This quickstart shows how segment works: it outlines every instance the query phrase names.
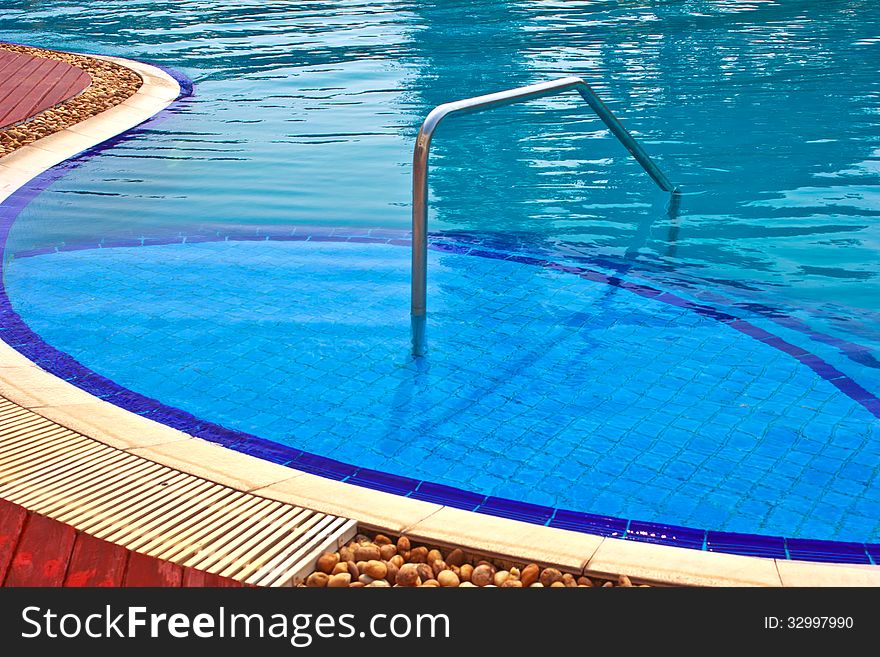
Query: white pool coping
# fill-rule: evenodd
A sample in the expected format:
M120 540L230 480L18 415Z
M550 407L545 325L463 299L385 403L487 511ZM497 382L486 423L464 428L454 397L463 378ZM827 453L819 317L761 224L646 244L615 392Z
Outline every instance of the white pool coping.
M880 566L856 566L768 559L688 549L585 534L456 509L335 481L265 461L194 437L108 403L47 372L4 343L0 342L0 395L52 421L95 440L153 461L233 488L329 514L355 519L363 527L396 535L404 533L416 540L431 544L459 547L510 561L533 562L575 572L614 576L627 573L634 581L666 585L723 586L880 586ZM23 147L0 159L0 202L43 171L93 146L141 124L171 104L179 96L179 84L161 69L135 61L114 57L100 57L136 71L144 81L140 89L120 105Z

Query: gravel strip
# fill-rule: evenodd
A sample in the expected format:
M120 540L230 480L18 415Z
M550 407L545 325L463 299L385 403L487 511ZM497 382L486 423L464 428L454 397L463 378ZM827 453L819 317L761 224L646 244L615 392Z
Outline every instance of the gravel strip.
M82 93L34 116L27 120L0 130L0 157L11 153L18 148L59 131L116 106L134 94L141 86L142 80L137 73L118 64L85 56L5 43L0 43L0 49L37 56L46 59L62 61L81 69L91 76L92 82Z
M459 548L445 550L412 544L408 537L402 535L395 541L381 533L371 537L359 533L355 539L335 552L325 552L317 561L316 570L309 575L301 586L316 588L405 587L443 587L554 588L603 588L635 586L625 574L613 580L564 572L555 568L506 560L493 560L465 552Z

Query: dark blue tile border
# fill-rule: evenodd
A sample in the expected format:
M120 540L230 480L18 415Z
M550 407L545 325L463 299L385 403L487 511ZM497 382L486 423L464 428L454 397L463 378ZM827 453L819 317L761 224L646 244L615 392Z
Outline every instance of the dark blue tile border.
M345 482L360 486L404 496L407 495L416 489L421 481L415 479L364 468L360 468L350 477Z
M358 467L222 427L129 390L96 373L42 341L13 310L4 287L0 289L0 338L47 370L93 394L127 410L235 450L319 476L470 511L603 536L689 548L772 558L845 563L880 563L880 545L799 539L711 531L589 514L482 495L452 487ZM560 264L548 259L514 253L518 245L498 236L478 237L463 233L449 232L433 236L429 248L449 253L503 259L562 272L620 288L707 316L798 359L880 419L880 399L818 357L738 317L643 284L632 283L588 268ZM141 125L86 150L36 177L0 204L0 250L5 247L8 231L20 211L46 187L89 158L179 111L179 104L174 104ZM230 237L215 234L150 240L149 244L236 239L264 239L328 241L412 245L406 233L394 230L300 227L283 236L247 233ZM819 341L840 343L840 348L860 357L865 348L811 331L806 327L797 328ZM181 84L178 102L194 93L193 83L179 72L159 66ZM116 244L67 245L65 249L108 247ZM592 261L615 269L618 263L596 259ZM764 309L766 316L773 316L771 309Z
M564 529L608 537L621 538L625 535L629 522L625 519L566 510L558 509L548 524L551 527Z
M786 542L787 549L791 559L807 561L815 561L837 563L862 564L870 564L871 560L868 554L866 544L857 543L788 538Z
M416 499L470 511L476 510L485 500L486 496L445 485L422 481L416 490L408 496Z
M355 474L357 470L355 466L317 455L304 452L300 452L299 456L287 464L292 467L301 471L340 481L343 481ZM237 445L232 447L237 451L241 451L240 447Z
M624 538L630 540L703 550L705 545L706 530L649 522L631 521Z
M729 553L750 556L764 557L778 559L786 559L787 555L784 537L765 536L739 533L708 531L706 539L706 547L708 551Z
M490 496L475 510L480 513L542 525L546 524L553 515L555 510L550 507Z
M272 462L283 465L287 465L303 455L302 450L296 450L278 443L259 438L254 436L244 441L238 441L242 444L233 443L234 449L241 452Z

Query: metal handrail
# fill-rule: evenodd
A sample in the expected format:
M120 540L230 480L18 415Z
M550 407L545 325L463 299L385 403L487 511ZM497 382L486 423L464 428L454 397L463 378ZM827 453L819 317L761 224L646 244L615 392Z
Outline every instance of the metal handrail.
M417 358L425 354L427 267L428 163L428 159L432 137L437 127L443 119L450 115L476 112L572 90L576 90L623 145L641 165L648 174L663 191L674 192L675 188L642 148L586 82L573 76L443 104L434 108L425 119L418 134L414 150L413 163L412 297L411 304L412 339L413 353Z

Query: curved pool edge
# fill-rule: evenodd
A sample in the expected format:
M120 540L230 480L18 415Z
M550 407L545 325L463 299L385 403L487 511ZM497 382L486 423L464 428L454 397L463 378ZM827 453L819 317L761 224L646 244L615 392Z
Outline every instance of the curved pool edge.
M395 534L404 533L426 542L467 547L475 551L539 562L575 570L609 574L625 573L640 580L662 584L685 585L880 585L880 570L875 566L835 565L729 554L601 536L483 514L337 481L270 462L184 433L102 400L44 370L3 342L0 350L0 392L10 400L72 430L80 432L96 440L168 466L248 492L355 519L365 526ZM137 71L145 81L140 91L119 106L25 147L0 160L5 181L0 184L0 202L45 171L98 144L123 135L167 108L182 93L179 84L171 76L152 66L119 58L106 58Z

